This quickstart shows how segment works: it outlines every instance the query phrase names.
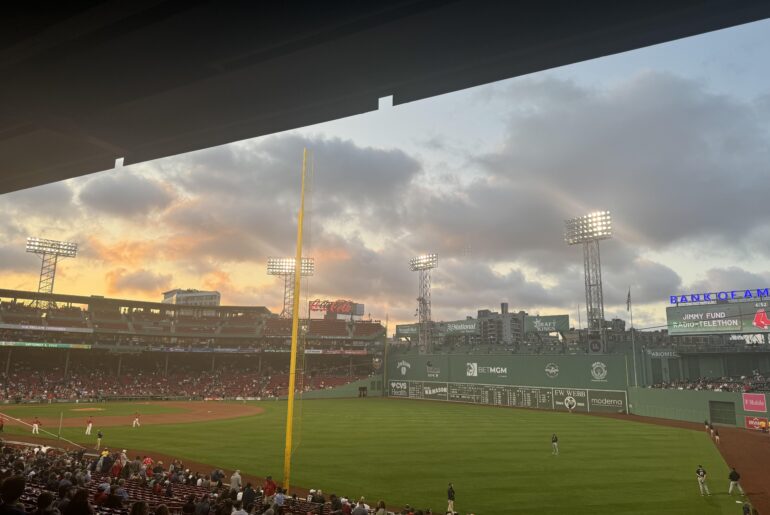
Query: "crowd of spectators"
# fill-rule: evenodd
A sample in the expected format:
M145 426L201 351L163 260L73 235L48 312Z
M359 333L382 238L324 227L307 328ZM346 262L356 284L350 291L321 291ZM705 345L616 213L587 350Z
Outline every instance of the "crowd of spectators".
M177 458L167 465L148 456L129 457L125 450L118 452L103 451L97 454L86 454L82 451L66 453L43 446L6 445L0 440L0 504L4 515L158 515L182 514L191 515L432 515L431 510L418 510L408 505L395 512L387 510L384 500L369 505L363 497L355 499L331 493L327 499L322 490L311 489L307 495L286 492L268 476L261 485L244 480L238 470L229 475L219 468L207 473L192 471Z
M73 367L66 374L60 369L45 371L26 365L17 365L6 374L0 374L0 395L4 398L17 402L65 400L84 401L96 401L114 398L140 398L145 397L203 399L238 398L272 398L287 394L289 378L287 371L266 370L262 372L246 368L220 367L213 371L177 369L167 372L160 370L126 370L119 375L114 372L86 366ZM339 375L332 371L311 374L298 382L298 391L330 388L366 377Z
M701 378L694 380L675 380L667 382L661 382L651 385L650 388L687 390L699 390L729 392L740 392L744 393L753 392L770 392L770 379L758 373L750 376L708 378Z

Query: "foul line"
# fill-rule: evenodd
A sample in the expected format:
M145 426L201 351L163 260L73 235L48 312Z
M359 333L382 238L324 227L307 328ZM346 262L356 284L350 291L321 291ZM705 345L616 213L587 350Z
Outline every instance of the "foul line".
M65 441L66 442L82 449L86 449L87 448L72 441L50 432L46 430L39 427L39 431L51 436L56 439ZM1 412L0 411L0 416L1 416L8 420L12 420L20 424L25 425L31 429L32 425L18 418L13 417Z

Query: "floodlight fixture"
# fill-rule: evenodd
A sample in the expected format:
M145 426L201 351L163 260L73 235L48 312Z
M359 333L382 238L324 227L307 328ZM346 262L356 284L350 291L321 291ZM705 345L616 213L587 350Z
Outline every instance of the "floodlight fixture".
M574 245L596 240L608 239L612 237L612 223L610 211L597 211L586 215L570 219L565 221L566 230L565 235L565 242L569 245Z
M284 278L284 294L283 307L280 316L284 318L292 318L293 313L294 291L295 258L281 257L269 257L267 264L267 274L281 276ZM310 257L303 257L301 261L300 275L304 277L311 276L314 274L314 258Z
M38 238L34 237L28 237L26 244L26 252L38 254L54 254L60 257L76 257L78 247L77 243Z
M39 282L38 293L52 294L54 288L56 269L59 258L76 258L78 247L77 243L53 240L34 237L28 237L26 243L26 252L36 254L40 256L42 261ZM52 300L42 301L38 299L33 303L37 307L42 307L46 309L56 308L56 303Z
M438 255L434 253L430 254L426 254L410 259L410 270L412 271L427 270L437 268L438 264Z
M295 268L296 258L289 258L269 257L267 264L267 275L293 275L295 272ZM312 276L314 273L314 258L309 258L303 257L301 260L301 268L300 272L302 276Z

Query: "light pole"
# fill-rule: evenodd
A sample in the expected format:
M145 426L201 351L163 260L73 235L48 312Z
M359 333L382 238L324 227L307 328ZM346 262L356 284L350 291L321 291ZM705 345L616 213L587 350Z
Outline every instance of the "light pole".
M410 259L410 271L417 271L419 275L418 296L418 313L419 329L418 340L419 352L423 354L430 352L432 346L431 307L431 269L437 268L438 264L438 255L434 253L420 256Z
M78 247L77 243L45 239L33 237L28 237L26 244L26 252L40 255L42 261L39 282L38 293L52 294L54 287L57 263L59 258L76 257ZM34 305L39 306L43 305L47 309L55 308L57 304L52 300L44 301L36 300Z
M612 238L612 223L610 211L598 211L583 216L571 219L565 221L565 242L569 245L582 245L583 249L587 322L589 331L598 331L600 335L602 351L605 351L604 330L604 308L599 241Z

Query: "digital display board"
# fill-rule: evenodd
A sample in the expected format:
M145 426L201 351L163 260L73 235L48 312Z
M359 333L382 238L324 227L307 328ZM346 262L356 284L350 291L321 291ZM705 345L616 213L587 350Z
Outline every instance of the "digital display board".
M666 309L669 335L710 334L749 334L770 332L770 319L768 319L767 310L770 305L770 300L761 300L763 301L677 306L671 306Z

